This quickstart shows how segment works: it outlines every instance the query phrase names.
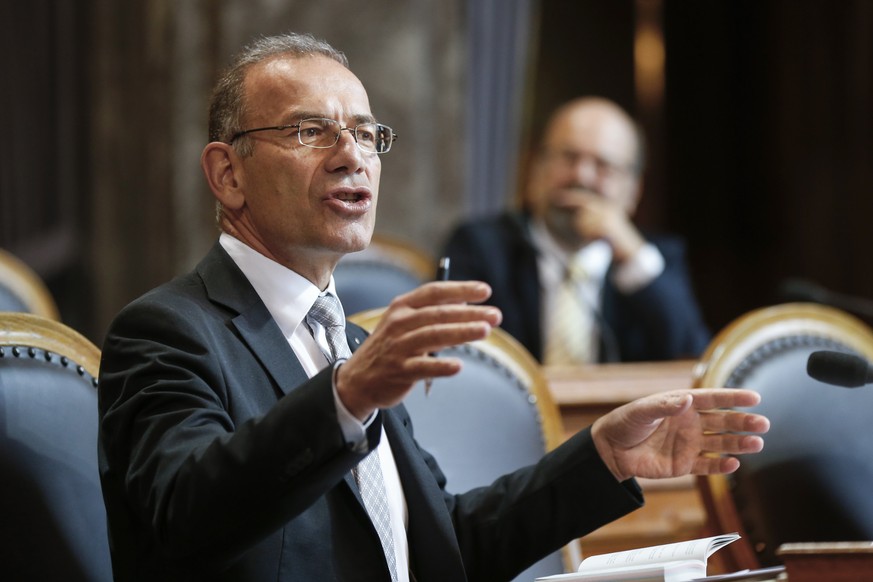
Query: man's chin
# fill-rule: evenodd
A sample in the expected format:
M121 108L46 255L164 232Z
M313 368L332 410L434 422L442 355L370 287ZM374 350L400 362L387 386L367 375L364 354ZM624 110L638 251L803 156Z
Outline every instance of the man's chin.
M575 228L575 210L573 211L552 207L544 217L546 226L553 237L562 245L573 249L582 247L587 241L578 235Z
M363 251L370 246L373 234L373 228L354 228L343 234L343 239L341 252L346 254Z

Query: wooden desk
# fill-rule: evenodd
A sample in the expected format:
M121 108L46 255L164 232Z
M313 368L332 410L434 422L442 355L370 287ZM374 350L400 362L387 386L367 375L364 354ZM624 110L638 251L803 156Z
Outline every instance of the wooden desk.
M791 543L780 546L776 553L784 561L789 582L866 582L873 581L873 541L857 542Z
M601 415L621 405L641 397L661 391L691 388L692 374L696 361L681 361L591 365L576 367L548 367L544 369L553 398L560 409L565 431L568 436L589 425Z
M625 403L640 397L666 390L690 388L695 361L590 365L576 368L546 368L545 373L553 396L560 409L566 435L568 436L589 425L601 415ZM584 556L696 538L704 536L705 511L696 489L694 477L661 480L640 480L646 496L645 507L590 534L581 540Z

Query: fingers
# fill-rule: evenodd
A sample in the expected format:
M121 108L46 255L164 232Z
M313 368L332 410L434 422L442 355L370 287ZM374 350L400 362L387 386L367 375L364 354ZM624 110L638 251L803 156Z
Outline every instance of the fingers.
M469 322L434 324L424 327L417 328L398 338L397 347L411 354L422 354L435 352L447 347L485 339L489 334L493 325L480 321Z
M731 455L756 453L761 451L764 445L764 441L760 436L752 435L722 434L709 434L704 436L702 450L702 454L722 454Z
M397 307L406 306L415 309L433 305L448 304L480 303L491 296L491 288L486 283L478 281L440 281L426 283L411 291L397 297L392 301L391 306Z
M500 325L501 313L497 308L489 306L455 305L441 305L414 309L404 308L386 312L373 335L378 337L391 336L396 348L410 354L422 354L439 350L448 346L484 339L493 327Z
M760 403L760 395L756 392L750 390L727 388L701 388L690 391L694 399L694 406L698 409L702 409L745 407L754 406Z
M726 474L735 472L740 467L740 461L733 457L698 457L692 468L692 474L699 475Z
M414 308L406 306L392 304L389 309L383 315L382 320L386 323L381 327L389 327L396 333L405 333L428 325L451 324L474 323L481 322L493 327L499 325L502 319L502 314L498 308L491 306L461 304L431 305Z
M691 473L699 475L719 474L732 473L739 468L741 461L732 455L749 454L760 452L763 448L764 443L762 437L751 435L709 435L704 438L704 450L694 461Z
M492 306L477 305L476 303L487 299L491 291L489 285L476 281L447 281L428 283L410 292L395 298L386 310L373 336L390 336L398 349L410 355L421 355L449 346L484 339L493 327L498 326L503 318L500 310Z
M757 433L767 433L770 427L769 419L761 415L730 410L701 411L701 419L703 430L711 432L734 432Z
M640 400L646 405L639 408L639 414L648 416L653 420L663 416L674 416L684 412L689 403L699 412L755 406L760 403L760 395L756 392L750 390L726 388L700 388L702 389L668 391L652 395ZM751 430L755 432L766 432L751 428L743 428L738 430ZM754 426L760 426L762 421L752 421ZM764 417L758 417L764 421Z

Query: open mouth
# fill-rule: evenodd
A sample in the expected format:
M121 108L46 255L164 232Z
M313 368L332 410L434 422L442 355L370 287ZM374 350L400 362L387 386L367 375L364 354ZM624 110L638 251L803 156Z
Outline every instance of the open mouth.
M337 210L341 209L345 212L352 212L359 213L366 212L371 206L373 197L370 191L366 188L350 189L352 188L343 188L330 192L326 198L326 201L333 204Z
M352 192L341 192L336 194L334 198L344 202L350 203L354 203L359 202L363 200L368 200L370 197L368 193L360 191L354 191Z

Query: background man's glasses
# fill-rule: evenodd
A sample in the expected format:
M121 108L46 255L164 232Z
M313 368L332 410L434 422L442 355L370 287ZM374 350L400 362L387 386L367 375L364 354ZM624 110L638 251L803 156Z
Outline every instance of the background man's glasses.
M391 128L385 125L373 122L359 124L352 128L342 127L340 123L334 120L322 118L311 118L302 120L296 124L256 128L241 131L233 135L230 140L231 144L240 137L250 133L270 130L275 131L287 132L285 136L289 138L296 134L299 143L304 146L319 149L334 147L338 142L341 131L348 131L352 134L359 149L365 152L381 154L389 151L393 143L398 137Z

